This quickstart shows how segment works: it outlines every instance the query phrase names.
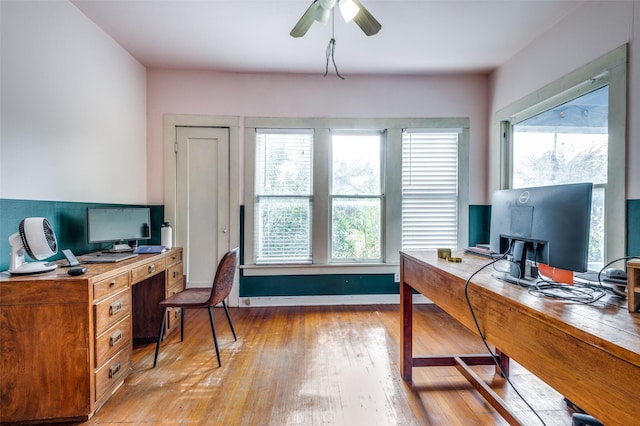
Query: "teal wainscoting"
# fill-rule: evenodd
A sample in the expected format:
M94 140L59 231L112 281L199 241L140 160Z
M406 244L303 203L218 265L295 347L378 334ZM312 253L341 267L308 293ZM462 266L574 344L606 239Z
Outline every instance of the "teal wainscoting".
M10 252L10 247L8 241L10 235L18 231L20 221L27 217L44 217L52 224L58 242L59 253L50 260L62 259L61 249L70 249L76 254L82 254L103 249L102 245L88 244L86 232L86 208L91 207L119 207L132 205L118 204L89 203L29 200L0 199L0 271L8 269ZM160 229L164 215L164 206L149 206L151 210L151 240L141 242L147 244L160 244Z
M469 246L474 246L477 244L488 243L490 238L490 226L491 206L487 205L469 205Z
M362 275L336 274L331 275L271 276L242 276L240 291L240 297L281 296L339 295L386 294L399 294L399 285L394 280L393 274L370 274Z

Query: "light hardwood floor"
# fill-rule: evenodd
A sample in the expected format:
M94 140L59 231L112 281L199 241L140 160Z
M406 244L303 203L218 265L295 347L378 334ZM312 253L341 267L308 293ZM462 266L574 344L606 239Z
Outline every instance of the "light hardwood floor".
M152 369L154 344L134 348L133 371L119 391L85 425L159 424L178 425L499 425L506 424L453 367L415 368L413 384L404 383L399 374L399 307L395 305L290 307L264 308L231 308L231 315L239 341L234 342L222 309L215 308L216 328L221 351L222 367L217 366L206 310L188 311L185 318L185 340L181 343L178 332L162 343L157 367ZM414 316L414 353L468 353L485 351L480 339L454 321L434 305L416 305ZM570 415L561 396L512 361L512 381L548 425L571 425ZM473 367L510 405L525 424L541 424L504 380L496 376L491 366Z

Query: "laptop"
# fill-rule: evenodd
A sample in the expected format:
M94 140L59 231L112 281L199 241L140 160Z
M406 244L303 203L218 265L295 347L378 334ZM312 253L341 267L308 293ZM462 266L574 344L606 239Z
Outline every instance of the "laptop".
M118 262L136 257L138 254L130 252L124 253L101 253L89 256L84 258L83 261L85 263L113 263Z

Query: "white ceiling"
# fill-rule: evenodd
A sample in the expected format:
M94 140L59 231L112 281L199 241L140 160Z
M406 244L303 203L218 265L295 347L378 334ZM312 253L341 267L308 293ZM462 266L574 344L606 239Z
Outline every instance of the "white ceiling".
M313 0L71 0L78 8L143 64L151 68L195 69L241 72L325 73L325 51L331 36L331 23L325 26L315 22L304 38L293 38L288 34ZM378 34L367 38L354 22L345 23L337 12L335 17L336 61L340 74L397 74L484 73L506 62L519 51L581 5L575 0L407 0L360 0L383 26Z

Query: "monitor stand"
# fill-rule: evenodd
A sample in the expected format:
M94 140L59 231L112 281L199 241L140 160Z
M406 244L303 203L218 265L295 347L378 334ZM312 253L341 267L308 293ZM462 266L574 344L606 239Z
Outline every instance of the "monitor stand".
M114 243L111 249L103 250L104 253L118 253L129 252L133 252L134 249L128 244L123 242L119 243Z
M506 282L524 287L531 287L536 285L539 281L539 279L530 277L518 278L511 275L507 272L492 272L492 276Z

